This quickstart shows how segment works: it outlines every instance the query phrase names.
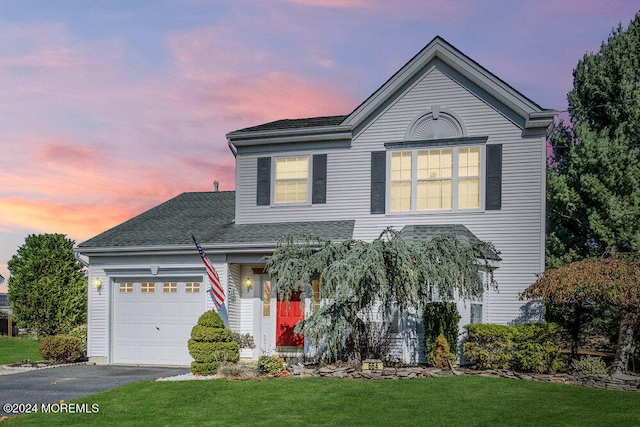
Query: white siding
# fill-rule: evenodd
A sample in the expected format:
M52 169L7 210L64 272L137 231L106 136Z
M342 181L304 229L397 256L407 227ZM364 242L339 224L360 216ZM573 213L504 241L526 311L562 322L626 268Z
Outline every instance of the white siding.
M229 277L227 299L228 303L229 329L235 332L240 332L241 328L241 291L242 293L241 284L240 265L236 264L229 264Z
M108 327L109 293L111 289L111 285L103 270L92 266L89 270L89 274L88 281L89 285L88 294L88 302L87 357L108 358ZM91 284L96 277L102 278L103 284L103 288L100 292L94 288Z
M392 226L398 230L409 224L463 224L480 239L492 242L501 251L503 260L496 276L500 292L493 292L487 318L489 322L506 323L518 316L521 303L517 295L534 281L543 268L544 156L544 139L540 137L523 138L521 129L487 103L434 67L367 125L354 140L350 149L327 151L327 201L325 205L267 206L256 206L256 168L258 155L237 156L237 223L356 219L354 238L368 240L375 239L385 227ZM468 136L488 136L487 144L503 144L502 210L497 211L370 215L370 152L384 150L384 143L402 141L407 130L416 118L437 104L441 111L452 113L461 120Z

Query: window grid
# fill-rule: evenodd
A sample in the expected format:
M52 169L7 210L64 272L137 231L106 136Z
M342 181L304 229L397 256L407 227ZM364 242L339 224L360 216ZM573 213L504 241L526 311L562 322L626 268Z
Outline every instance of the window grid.
M481 147L457 147L437 149L420 149L391 152L390 167L390 189L389 208L391 212L403 212L437 210L463 210L480 208L481 189Z
M177 293L177 283L175 282L167 282L163 283L163 293Z
M418 150L417 180L417 210L436 210L451 209L452 205L452 183L453 153L451 149L440 149L438 150Z
M393 152L391 158L391 211L396 212L411 211L412 161L412 151L401 151L399 152Z
M269 317L271 314L271 280L262 280L262 287L263 290L262 295L262 317Z
M155 283L149 282L144 282L142 283L141 284L141 293L154 293L155 291Z
M128 283L120 283L119 286L119 292L122 293L133 293L133 283Z
M459 209L469 209L478 208L480 204L480 151L479 147L459 148L459 159L458 204Z
M185 285L185 293L199 293L200 291L200 283L198 282L186 282Z
M309 158L309 156L300 156L296 157L292 157L276 158L275 165L275 203L293 203L306 202L308 199Z

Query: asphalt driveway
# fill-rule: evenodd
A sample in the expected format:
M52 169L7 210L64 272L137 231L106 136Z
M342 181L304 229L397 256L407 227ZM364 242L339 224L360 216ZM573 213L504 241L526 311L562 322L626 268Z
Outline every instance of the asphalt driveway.
M75 365L42 369L0 376L0 416L14 414L7 414L3 407L8 403L13 404L39 404L58 403L62 400L66 402L70 400L116 387L139 380L150 380L184 374L189 372L189 368L140 367L136 366L90 365Z

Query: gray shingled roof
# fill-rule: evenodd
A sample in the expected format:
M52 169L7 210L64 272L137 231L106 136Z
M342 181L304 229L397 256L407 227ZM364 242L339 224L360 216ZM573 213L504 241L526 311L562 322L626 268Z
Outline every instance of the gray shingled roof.
M234 131L233 133L239 133L263 131L269 131L295 129L314 127L336 126L341 124L347 116L345 115L338 116L330 116L309 118L293 119L283 119Z
M188 244L192 246L191 231L202 245L225 244L231 245L247 243L266 244L276 243L287 234L294 233L317 235L330 240L344 240L352 238L354 221L287 222L262 224L235 224L235 192L200 192L196 193L184 193L105 232L78 245L81 253L83 248L158 246Z
M475 235L462 224L446 224L442 225L406 225L399 233L407 243L416 243L428 240L434 237L446 234L453 234L461 242L470 246L480 241ZM495 251L486 251L485 255L488 259L497 260L501 260L500 256Z

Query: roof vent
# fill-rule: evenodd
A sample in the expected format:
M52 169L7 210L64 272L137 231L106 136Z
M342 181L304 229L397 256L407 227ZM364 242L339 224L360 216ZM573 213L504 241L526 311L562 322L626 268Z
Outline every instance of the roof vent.
M219 183L218 181L214 181L214 190L215 192L219 192Z

